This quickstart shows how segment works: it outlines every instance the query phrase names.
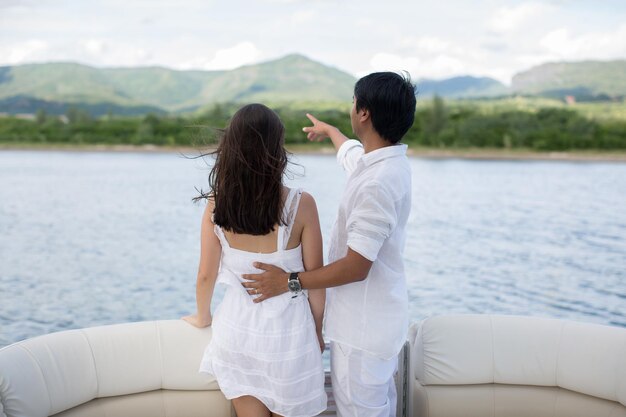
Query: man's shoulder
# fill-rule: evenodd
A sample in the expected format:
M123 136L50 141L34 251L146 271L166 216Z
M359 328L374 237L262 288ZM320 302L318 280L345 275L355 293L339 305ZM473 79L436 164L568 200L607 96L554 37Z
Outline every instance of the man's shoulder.
M411 170L407 158L404 157L400 158L395 158L385 161L377 166L368 181L370 183L374 184L378 187L393 189L402 192L409 190L411 187Z
M353 190L353 196L362 196L367 199L374 198L385 198L394 201L398 201L411 193L411 184L410 175L408 177L401 173L392 175L389 172L384 175L371 177L357 185Z

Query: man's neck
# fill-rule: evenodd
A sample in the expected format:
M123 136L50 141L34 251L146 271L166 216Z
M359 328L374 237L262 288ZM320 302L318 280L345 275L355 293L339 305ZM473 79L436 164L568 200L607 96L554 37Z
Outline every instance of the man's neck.
M364 149L364 153L368 153L385 147L392 146L392 143L384 139L379 135L375 132L368 132L360 137Z

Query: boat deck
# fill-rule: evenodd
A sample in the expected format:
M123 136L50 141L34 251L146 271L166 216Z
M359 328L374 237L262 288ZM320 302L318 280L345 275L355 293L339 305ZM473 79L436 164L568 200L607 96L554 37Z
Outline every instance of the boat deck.
M328 398L328 406L325 412L320 415L327 416L331 416L335 417L337 415L336 408L336 404L333 396L331 379L330 375L330 371L326 371L325 386L325 390L327 394Z

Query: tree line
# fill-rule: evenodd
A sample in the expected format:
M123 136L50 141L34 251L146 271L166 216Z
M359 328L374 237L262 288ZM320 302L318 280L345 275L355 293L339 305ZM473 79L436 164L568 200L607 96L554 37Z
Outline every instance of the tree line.
M626 119L595 120L568 108L552 107L524 110L504 108L500 110L486 112L476 105L451 106L438 97L434 97L428 105L421 105L416 112L415 123L402 141L411 145L442 148L498 148L511 149L520 148L544 151L561 151L579 149L615 150L626 149ZM208 110L194 115L177 116L148 114L142 117L123 117L110 115L94 118L88 112L71 106L63 117L51 116L40 110L33 119L10 117L0 117L0 143L67 144L114 144L177 146L202 146L214 143L219 133L239 106L238 104L217 104ZM276 110L285 124L287 144L301 144L308 143L301 127L310 124L302 111L297 111L287 106L277 106ZM313 113L319 118L338 127L346 134L351 134L350 120L347 111L333 110L321 110Z

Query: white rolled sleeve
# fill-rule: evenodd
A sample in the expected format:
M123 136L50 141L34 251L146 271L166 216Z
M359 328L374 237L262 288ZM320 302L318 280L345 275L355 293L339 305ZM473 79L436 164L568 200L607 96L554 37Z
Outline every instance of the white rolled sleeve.
M364 153L363 145L358 141L353 139L351 139L344 142L340 147L337 152L337 161L343 168L347 173L351 173L356 167L358 161Z
M382 246L392 233L397 223L397 213L395 202L386 188L379 183L371 182L359 190L354 206L347 219L347 246L372 262L375 261Z

